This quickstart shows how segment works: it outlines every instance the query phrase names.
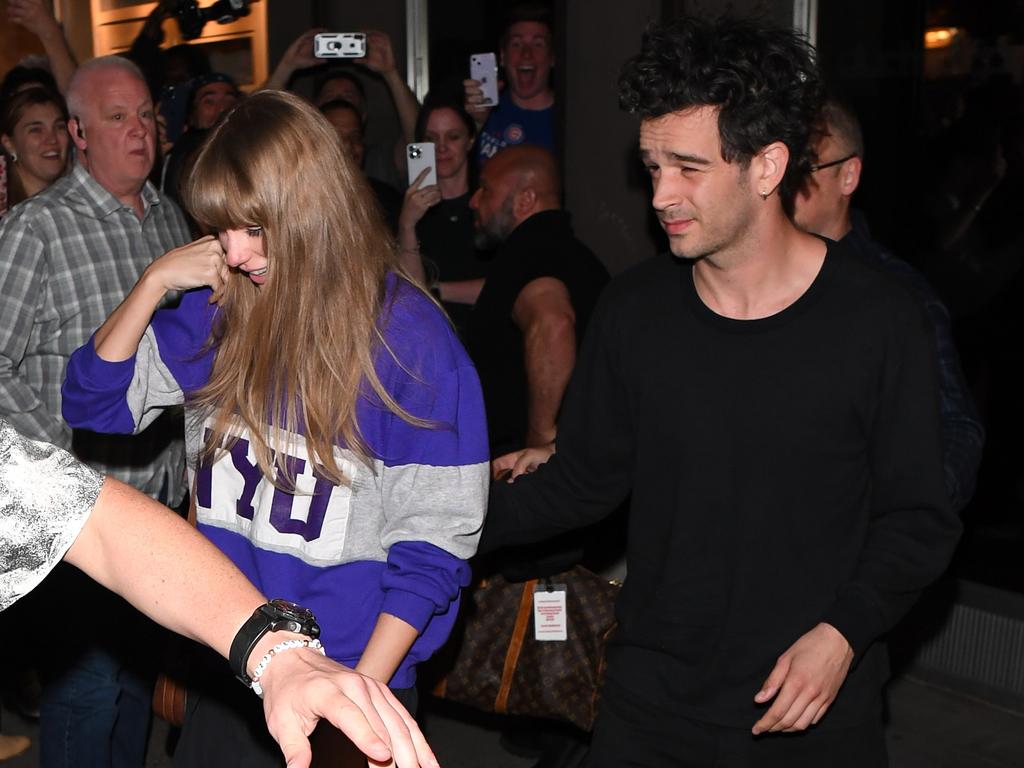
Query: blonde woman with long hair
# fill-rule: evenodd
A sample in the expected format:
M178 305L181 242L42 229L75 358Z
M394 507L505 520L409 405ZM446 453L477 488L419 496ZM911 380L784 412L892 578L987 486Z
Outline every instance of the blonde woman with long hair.
M404 703L414 704L415 667L442 644L451 630L482 524L487 488L487 446L483 406L476 374L441 309L402 274L393 242L362 176L343 154L331 127L315 109L288 93L260 92L233 108L199 152L183 198L194 219L211 234L154 261L119 308L70 361L64 391L64 416L74 426L108 433L143 430L162 408L185 403L197 525L263 592L310 607L322 626L321 639L329 657L391 685ZM251 701L201 699L190 708L176 761L226 765L216 755L247 765L279 765L279 756L255 744L238 711L259 718L257 699ZM177 306L157 309L172 291L184 291Z

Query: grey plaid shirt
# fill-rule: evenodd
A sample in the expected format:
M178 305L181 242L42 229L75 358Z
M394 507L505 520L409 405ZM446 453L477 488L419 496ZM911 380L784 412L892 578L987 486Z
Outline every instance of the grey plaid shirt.
M12 209L0 223L0 414L25 436L70 449L88 464L174 505L184 494L182 422L180 413L169 413L139 436L105 436L71 430L61 417L61 387L70 353L86 342L132 288L146 266L159 255L190 240L188 228L179 209L147 183L143 191L145 213L142 219L94 180L82 166L76 165L72 172L42 192Z

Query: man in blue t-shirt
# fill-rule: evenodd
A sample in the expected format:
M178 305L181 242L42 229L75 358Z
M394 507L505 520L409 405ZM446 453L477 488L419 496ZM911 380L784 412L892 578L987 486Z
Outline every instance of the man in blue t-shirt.
M551 73L554 62L551 28L545 10L523 7L512 12L502 34L500 52L500 65L503 69L505 87L500 96L499 104L493 108L481 106L484 96L478 81L470 79L464 81L466 110L475 118L479 129L477 145L478 163L482 166L503 147L521 144L534 144L555 152L554 124L554 93L551 83Z

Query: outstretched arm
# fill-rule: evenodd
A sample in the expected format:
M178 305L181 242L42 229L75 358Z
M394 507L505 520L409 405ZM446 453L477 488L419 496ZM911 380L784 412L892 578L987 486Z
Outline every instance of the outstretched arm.
M42 44L58 87L62 93L66 93L71 77L77 67L77 63L60 26L53 15L50 4L41 0L8 0L8 17L11 22L19 24L37 36Z
M321 61L314 56L314 39L317 34L326 30L319 28L314 28L303 33L290 45L270 76L257 90L285 90L291 78L296 71L317 65Z
M163 506L116 480L106 479L92 511L65 559L126 599L155 620L177 632L207 644L226 657L234 634L265 599L209 541ZM417 726L384 686L307 649L294 649L276 656L261 679L268 728L281 747L289 767L309 765L311 754L307 738L320 718L328 719L374 760L396 759L398 766L438 765ZM279 632L266 635L250 656L250 672L271 646L292 636Z
M401 126L404 143L414 142L415 138L415 126L420 107L418 100L406 82L398 72L390 38L385 32L375 30L367 31L367 56L353 60L381 76L388 88L395 105Z

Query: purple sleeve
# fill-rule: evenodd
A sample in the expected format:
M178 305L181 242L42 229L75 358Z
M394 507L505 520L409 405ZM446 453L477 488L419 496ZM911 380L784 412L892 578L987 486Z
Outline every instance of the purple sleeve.
M398 542L389 549L387 567L381 579L381 587L386 592L381 611L399 618L422 632L435 614L444 613L453 600L458 597L461 588L469 585L471 573L468 563L430 544L422 542Z
M136 424L126 398L127 391L134 376L135 366L135 356L119 362L107 362L96 354L93 337L88 342L73 353L69 360L62 389L62 415L71 427L102 433L131 434L135 431Z
M99 357L95 349L94 337L71 355L62 388L62 410L65 420L73 427L104 433L130 434L143 430L159 413L160 409L183 402L184 396L202 386L208 378L213 356L207 344L215 308L209 304L209 289L185 292L178 306L157 311L139 344L136 354L124 361L110 362Z
M389 558L381 583L386 593L383 610L423 630L433 617L443 613L450 628L450 607L471 578L467 559L474 554L483 522L489 477L486 425L480 383L456 335L439 309L412 288L399 289L385 338L397 361L386 354L377 366L382 379L398 403L411 415L427 423L417 425L390 413L379 422L384 430L372 440L383 463L381 483L386 524L381 536Z

